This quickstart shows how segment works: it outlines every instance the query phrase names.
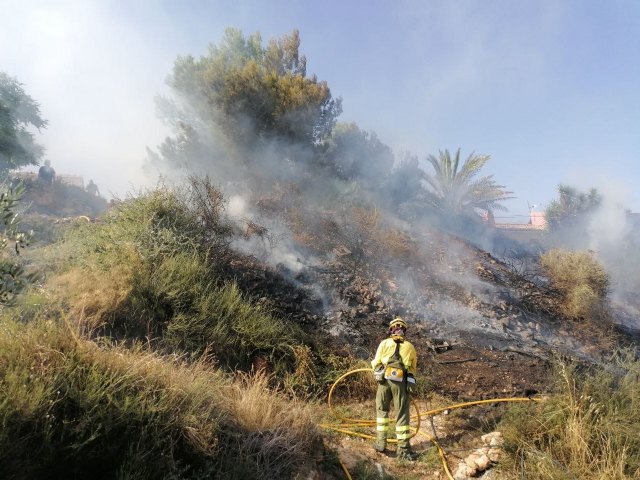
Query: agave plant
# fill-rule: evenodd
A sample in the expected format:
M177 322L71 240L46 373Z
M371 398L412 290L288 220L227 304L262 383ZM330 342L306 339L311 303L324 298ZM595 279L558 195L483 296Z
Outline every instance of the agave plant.
M476 155L471 152L460 168L460 149L458 149L453 157L448 150L440 151L438 157L430 154L427 159L434 169L433 175L425 172L424 177L429 187L428 192L428 201L434 207L459 213L467 212L477 209L487 211L507 209L500 202L513 198L505 186L497 184L491 175L475 179L481 169L489 159L489 155Z

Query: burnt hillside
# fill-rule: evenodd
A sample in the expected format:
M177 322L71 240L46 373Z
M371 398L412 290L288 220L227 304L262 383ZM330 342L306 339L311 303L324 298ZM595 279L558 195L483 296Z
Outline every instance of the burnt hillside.
M488 398L507 394L520 395L547 389L549 362L558 355L574 357L586 362L597 362L618 345L635 343L633 331L624 332L611 322L595 323L564 318L559 307L560 297L536 272L533 258L500 260L462 239L436 230L422 230L420 235L403 234L402 241L409 255L402 266L372 258L364 250L359 258L344 245L335 247L324 261L306 267L300 257L292 269L281 263L273 267L250 256L238 256L228 266L226 274L236 279L243 290L297 323L309 332L328 336L332 345L345 353L364 359L372 358L378 343L385 335L387 322L395 315L402 315L411 325L410 338L417 346L424 375L435 389L450 396L467 399Z

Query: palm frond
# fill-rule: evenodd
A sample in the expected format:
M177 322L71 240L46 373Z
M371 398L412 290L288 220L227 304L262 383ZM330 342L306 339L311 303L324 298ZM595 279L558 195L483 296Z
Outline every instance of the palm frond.
M424 177L430 194L434 198L430 202L442 208L446 208L458 212L467 211L474 208L498 210L507 210L499 202L513 198L512 192L508 191L505 186L497 184L491 175L473 181L490 158L490 155L477 155L472 152L460 167L460 148L452 155L447 149L440 151L438 157L429 154L427 160L433 168L433 174L425 173Z

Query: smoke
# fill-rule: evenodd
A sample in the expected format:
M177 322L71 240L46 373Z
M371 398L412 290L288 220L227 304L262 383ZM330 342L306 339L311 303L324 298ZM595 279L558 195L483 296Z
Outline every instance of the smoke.
M337 123L329 135L313 142L304 137L292 138L282 134L265 134L259 121L241 111L224 112L214 107L215 101L200 92L196 82L179 70L169 81L175 85L189 85L194 87L176 89L172 97L157 98L158 114L176 132L148 156L147 168L158 169L178 184L191 174L207 175L228 197L227 213L239 224L243 225L247 234L234 242L234 247L274 266L283 265L293 276L303 268L331 260L333 245L345 246L355 270L359 261L378 262L377 256L384 256L386 269L395 276L399 294L409 303L424 304L437 318L446 318L446 327L469 328L482 324L482 316L466 307L450 308L454 301L445 299L429 306L423 302L425 288L433 281L427 274L436 275L439 284L452 286L456 291L473 290L489 295L493 293L487 283L478 280L471 264L463 260L464 243L449 242L438 267L427 273L409 271L404 260L386 251L373 253L380 243L379 232L394 230L419 238L433 229L449 230L488 251L495 243L494 234L477 220L442 214L426 207L423 175L416 157L406 152L398 158L374 133L361 130L356 124ZM418 242L418 249L424 249L424 257L415 257L420 263L434 259L428 245ZM263 96L252 92L252 99L259 104L264 100Z
M601 202L594 210L585 214L570 228L566 228L553 238L552 246L573 249L589 249L602 264L609 275L610 283L610 296L616 321L632 328L638 328L637 314L640 310L640 272L637 268L640 257L639 225L633 222L633 216L627 208L631 197L630 193L622 184L608 180L595 187L601 196Z
M228 208L228 212L231 218L237 219L241 219L250 217L250 213L247 209L247 202L244 198L239 195L232 195L229 199Z
M246 229L246 235L236 240L233 246L275 266L284 266L295 282L295 274L304 268L330 261L332 246L342 242L354 260L361 255L368 261L377 262L371 243L378 240L372 232L388 229L405 230L414 238L422 239L427 231L444 230L463 238L479 248L496 254L527 249L474 219L445 214L426 208L424 184L417 159L411 155L397 156L373 133L364 131L354 124L338 124L327 137L313 139L295 134L286 122L266 131L264 121L244 113L245 99L233 98L234 109L223 112L212 98L200 92L196 81L188 77L178 77L175 69L172 83L183 82L181 89L175 88L171 97L158 98L158 113L175 133L149 154L147 169L156 169L178 184L192 174L209 176L228 198L227 213ZM482 328L485 321L477 309L461 303L461 294L427 300L422 298L432 282L455 292L473 292L476 298L489 304L500 295L494 286L478 279L474 259L468 256L468 246L451 240L438 243L446 245L443 256L436 261L428 243L419 241L417 263L436 265L427 272L410 271L405 260L378 251L385 259L384 268L395 275L398 291L409 302L424 306L426 312L434 318L443 319L447 328ZM632 232L619 188L609 188L605 193L603 202L588 220L588 226L565 237L561 242L576 247L581 245L596 251L611 275L613 298L624 299L638 286L638 275L625 259L634 247L629 241ZM260 92L251 92L250 100L258 105L269 104Z
M603 193L603 198L601 203L594 213L590 216L587 228L589 243L589 248L598 252L612 253L624 242L632 230L628 212L625 207L628 202L628 197L621 186L607 185L603 188L598 189Z

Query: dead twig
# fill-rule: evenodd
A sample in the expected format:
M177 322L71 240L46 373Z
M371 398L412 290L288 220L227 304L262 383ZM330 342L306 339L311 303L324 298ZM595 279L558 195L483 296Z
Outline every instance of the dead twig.
M473 357L471 358L461 359L447 360L434 362L441 365L447 364L451 364L462 363L473 361L477 361L477 358Z

